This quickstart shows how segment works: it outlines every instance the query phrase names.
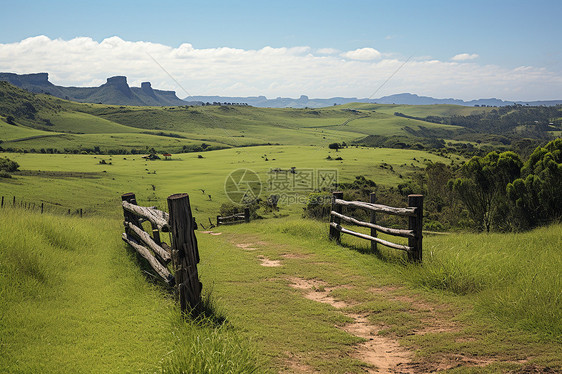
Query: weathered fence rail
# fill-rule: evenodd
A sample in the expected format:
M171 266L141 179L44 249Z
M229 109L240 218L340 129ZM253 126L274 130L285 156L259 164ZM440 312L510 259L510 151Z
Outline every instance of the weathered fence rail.
M250 220L250 212L249 208L245 208L243 213L238 213L230 216L226 216L222 217L221 216L217 216L217 226L221 225L225 225L243 223L248 223Z
M174 194L167 198L169 214L154 207L143 207L137 205L135 193L122 194L122 204L125 221L124 220L125 231L122 235L122 239L138 252L141 256L145 258L155 272L171 287L176 287L182 312L200 313L202 307L201 300L201 291L202 285L199 281L197 266L200 260L195 232L195 222L192 215L188 194ZM171 237L171 246L160 240L160 232L169 232ZM142 222L149 222L152 230L152 236L143 229ZM170 261L172 265L173 273L167 268Z
M422 262L422 250L423 206L423 195L408 195L408 207L404 208L399 208L376 204L376 197L375 193L370 193L370 202L350 201L343 200L343 192L334 192L332 196L332 209L330 213L330 223L329 238L341 244L341 233L347 234L371 241L371 248L377 251L377 243L395 249L406 251L410 261L418 262ZM408 229L403 229L387 228L376 223L376 213L382 213L403 216L408 218ZM342 214L342 208L344 206L349 207L360 208L370 212L370 222L364 222L352 217ZM377 232L381 232L389 235L408 238L408 245L394 243L377 237ZM342 221L358 226L370 228L370 235L361 233L345 228L341 226Z

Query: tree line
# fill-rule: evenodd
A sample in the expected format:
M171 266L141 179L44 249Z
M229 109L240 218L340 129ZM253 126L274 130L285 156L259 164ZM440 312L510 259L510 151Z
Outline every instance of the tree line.
M452 230L462 228L468 228L480 231L520 231L562 220L562 139L557 139L536 148L524 163L519 153L511 151L493 151L483 156L475 156L461 166L449 165L439 162L428 164L423 172L415 174L411 180L394 187L381 186L363 176L359 176L351 183L343 183L336 187L344 192L344 199L366 201L370 192L376 192L378 201L386 205L401 206L407 194L420 193L425 196L424 207L424 221L426 230ZM329 190L311 194L304 210L304 217L325 219L329 213ZM391 226L396 218L388 217L384 223Z

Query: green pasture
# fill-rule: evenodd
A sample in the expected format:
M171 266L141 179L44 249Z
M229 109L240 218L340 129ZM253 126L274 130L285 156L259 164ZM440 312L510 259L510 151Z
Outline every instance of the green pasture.
M423 167L430 161L449 162L444 158L424 151L351 147L335 151L326 147L269 146L224 149L199 153L174 154L171 160L146 161L139 155L79 155L19 153L2 155L19 163L22 171L10 179L0 178L0 195L38 204L43 201L50 208L60 211L82 209L90 213L113 213L122 193L134 191L140 204L166 206L165 198L173 193L188 192L195 210L194 214L200 222L206 222L217 215L221 204L228 201L224 191L224 182L229 174L238 169L250 169L258 174L264 187L261 197L266 198L269 194L266 188L271 177L270 170L276 168L287 170L293 167L297 169L336 169L340 182L352 182L357 175L363 175L379 184L389 186L405 182L413 171ZM299 214L303 205L283 206L281 212ZM385 163L393 167L380 167Z

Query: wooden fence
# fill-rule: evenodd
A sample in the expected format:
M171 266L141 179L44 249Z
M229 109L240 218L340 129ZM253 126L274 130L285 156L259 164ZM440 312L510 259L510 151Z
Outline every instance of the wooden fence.
M145 258L157 274L171 287L176 287L182 312L190 312L198 315L202 310L201 295L202 285L199 281L197 267L200 259L198 249L197 240L194 232L195 224L192 214L188 194L184 193L171 195L167 199L169 213L158 210L154 207L146 207L138 206L133 192L122 195L122 205L125 219L124 223L125 231L122 235L123 240L136 250L141 256ZM161 241L160 232L170 232L171 246ZM151 226L152 236L143 230L142 222L148 221ZM167 266L171 261L174 274L171 273Z
M42 214L45 212L60 214L78 215L82 218L85 213L82 208L76 209L66 208L61 206L57 204L49 203L47 205L43 202L37 203L32 202L28 202L21 200L18 201L14 195L11 199L0 196L0 208L19 208L34 211L38 211Z
M349 201L343 200L343 192L333 192L332 199L332 207L330 217L330 223L329 238L341 243L341 233L348 234L371 241L371 247L373 251L377 251L377 244L400 250L406 251L410 261L417 262L422 262L422 239L423 217L423 195L408 195L408 208L398 208L376 204L376 197L375 193L371 193L369 203L357 201ZM408 229L397 229L384 227L376 224L376 213L383 213L408 217ZM364 222L342 214L342 206L360 208L370 212L370 222ZM403 245L390 242L377 237L378 231L391 235L408 238L408 245ZM370 235L356 232L345 228L341 226L342 220L355 225L370 228Z
M233 224L244 223L248 223L250 220L250 212L249 208L245 208L243 213L238 213L230 216L220 217L222 216L217 216L217 222L216 226L223 225Z

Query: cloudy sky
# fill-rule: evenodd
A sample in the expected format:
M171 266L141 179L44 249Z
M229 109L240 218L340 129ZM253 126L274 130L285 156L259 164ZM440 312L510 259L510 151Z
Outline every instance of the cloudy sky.
M562 99L562 24L558 19L562 13L562 2L557 0L513 1L387 1L286 0L277 2L255 1L95 1L21 1L3 1L0 31L0 71L20 73L49 72L51 82L59 85L94 86L103 84L108 76L126 75L131 86L139 86L142 81L151 81L154 88L175 90L179 96L197 95L297 97L303 94L313 97L324 98L336 96L371 98L405 92L442 98L447 97L470 99L495 97L510 100L533 100Z

